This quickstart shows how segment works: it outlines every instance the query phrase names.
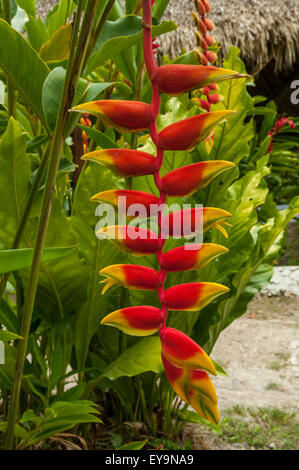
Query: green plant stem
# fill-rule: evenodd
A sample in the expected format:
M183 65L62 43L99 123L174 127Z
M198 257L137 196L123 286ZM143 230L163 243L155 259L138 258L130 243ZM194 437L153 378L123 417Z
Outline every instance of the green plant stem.
M14 90L11 80L8 77L7 81L7 85L8 105L8 113L10 117L15 117L16 115L16 102ZM5 21L9 24L11 24L11 15L10 0L4 0L2 1L3 7L3 14Z
M53 142L50 155L50 160L43 197L41 214L35 246L32 266L30 274L28 289L24 307L23 319L20 334L24 340L19 341L16 362L15 372L12 391L11 405L9 410L8 421L5 443L5 449L13 449L14 445L15 424L18 416L20 394L23 371L26 354L32 315L37 289L43 249L47 233L54 193L55 185L64 138L64 127L67 119L69 107L71 107L77 83L81 73L87 49L89 35L94 23L97 8L100 0L88 0L81 28L80 27L80 19L76 20L73 33L70 57L67 68L63 91L59 107L59 111L53 138ZM78 12L82 11L83 0L79 0ZM77 36L80 31L79 38Z
M103 12L99 22L94 33L90 39L90 43L89 43L85 61L84 60L83 71L87 65L87 61L91 54L94 48L98 38L101 32L110 13L114 5L115 1L116 0L109 0Z

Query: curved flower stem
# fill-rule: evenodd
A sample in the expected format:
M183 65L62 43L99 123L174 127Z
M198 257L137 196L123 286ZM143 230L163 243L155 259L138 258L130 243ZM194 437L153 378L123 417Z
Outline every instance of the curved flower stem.
M159 90L155 82L155 74L158 67L157 66L154 57L152 45L152 17L151 0L143 0L142 4L143 8L143 18L142 22L143 30L143 45L145 65L151 81L152 87L152 102L151 106L152 114L152 122L150 128L150 135L157 149L157 169L154 175L154 180L157 187L160 192L159 199L158 226L160 234L159 235L161 239L161 224L163 207L166 202L166 194L162 190L160 171L163 163L163 150L159 148L159 135L157 129L156 122L160 109L161 100ZM163 328L166 322L168 311L164 303L164 284L167 274L163 268L160 268L160 274L161 286L158 290L158 294L161 305L161 313L163 321ZM157 260L160 267L162 263L163 248L165 241L163 239L161 248L157 254Z
M83 21L80 29L80 19L78 14L76 21L73 34L70 57L67 68L63 91L59 107L58 117L53 137L53 141L50 154L50 160L44 192L40 219L35 246L32 266L28 286L20 335L23 339L19 341L16 362L11 401L8 417L8 422L5 443L5 448L9 450L14 448L15 425L18 416L19 408L19 403L23 371L26 355L33 309L37 290L42 254L48 229L53 200L56 178L58 170L61 152L64 140L64 129L68 114L68 111L71 106L77 83L80 76L88 44L89 35L94 23L99 0L88 0ZM83 0L79 0L78 12L81 12L83 7Z

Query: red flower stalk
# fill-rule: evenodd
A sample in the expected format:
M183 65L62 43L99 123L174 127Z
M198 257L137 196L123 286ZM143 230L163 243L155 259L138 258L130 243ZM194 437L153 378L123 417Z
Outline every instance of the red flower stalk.
M214 38L209 34L214 28L213 22L206 16L210 10L210 6L207 1L201 0L194 0L195 5L197 12L192 12L193 21L196 26L198 30L195 34L198 46L200 47L202 54L202 58L205 58L207 60L201 60L201 65L207 65L207 63L214 63L217 57L216 54L211 55L208 48L213 46L216 42Z
M83 129L82 134L83 148L83 152L85 153L87 152L88 144L88 136L87 134ZM92 124L89 118L87 113L85 113L85 115L80 119L80 123L84 126L89 127L91 127Z
M216 45L216 40L210 33L214 28L213 22L206 16L210 11L210 4L205 0L194 0L195 5L197 12L192 12L193 20L198 29L195 33L197 43L200 49L197 52L197 56L199 63L203 65L214 64L217 59L217 55L214 50L209 49ZM217 104L222 99L221 95L212 95L210 91L214 91L214 84L203 93L207 97L198 99L198 104L203 111L211 112L211 104Z
M141 306L120 309L107 315L100 323L116 327L128 334L144 336L159 332L161 341L162 359L167 376L175 391L203 417L215 423L219 420L216 392L207 373L216 375L216 370L212 360L198 344L180 331L165 327L169 309L191 311L201 309L217 296L228 292L228 288L219 284L208 282L198 282L176 285L164 291L164 283L168 272L200 269L217 256L227 252L226 248L215 244L187 245L162 253L166 237L164 226L168 228L169 235L173 236L178 228L182 228L183 216L188 215L191 232L195 230L198 216L202 222L200 230L217 229L227 236L223 225L228 225L225 220L232 215L222 209L210 207L183 210L167 215L158 214L158 234L142 228L122 225L105 227L97 231L98 238L107 238L120 249L136 256L155 255L160 271L143 266L124 264L112 265L101 270L100 274L105 277L102 294L115 284L131 289L157 291L161 307ZM214 128L235 111L220 111L201 114L170 125L158 133L156 123L160 108L160 93L179 94L197 88L205 88L205 94L209 100L211 90L218 91L214 82L243 76L233 71L209 66L170 65L158 67L155 61L152 43L152 23L151 0L143 0L143 45L145 64L152 86L152 105L131 101L98 101L76 106L74 110L94 114L101 117L103 121L121 131L132 132L148 129L157 150L157 157L137 150L119 149L100 150L86 154L83 158L106 166L120 176L138 176L152 174L159 193L159 197L139 191L127 190L114 190L104 191L92 197L93 201L107 202L117 207L120 196L125 198L124 208L128 209L133 204L144 204L146 215L150 215L152 204L163 207L168 196L187 196L206 186L219 174L232 168L234 164L224 161L213 161L201 162L171 171L162 178L160 174L164 150L189 150L205 139L210 139ZM212 39L206 32L212 30L212 23L204 19L198 23L205 36L206 48ZM210 9L207 0L196 0L199 12L204 16ZM209 101L217 101L217 95ZM208 62L209 53L204 58Z
M288 124L292 130L293 129L295 128L295 125L293 121L288 118L284 117L283 117L279 119L278 119L274 125L272 129L268 134L270 137L270 143L268 149L268 153L270 153L273 149L273 144L274 136L280 133L283 127Z

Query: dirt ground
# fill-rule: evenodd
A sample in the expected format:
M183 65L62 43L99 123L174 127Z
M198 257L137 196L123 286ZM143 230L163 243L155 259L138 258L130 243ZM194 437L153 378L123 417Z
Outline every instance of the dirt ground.
M275 297L257 296L250 304L246 315L237 320L224 331L218 340L212 355L213 359L220 363L228 373L230 377L216 377L214 381L219 399L220 410L238 405L251 406L274 406L278 407L289 406L299 408L299 306L298 297Z
M52 7L56 4L58 0L38 0L36 3L36 7L37 13L38 15L44 18L51 8Z
M246 314L237 320L224 331L217 342L212 354L212 358L221 364L229 375L228 377L219 376L213 379L219 399L219 407L221 416L225 423L224 434L221 438L205 428L199 428L191 425L189 431L199 448L216 449L248 449L253 448L245 439L251 439L252 425L261 430L257 434L260 440L263 433L270 445L272 432L271 409L276 413L284 412L294 414L285 426L290 428L290 423L299 416L299 308L298 297L287 297L279 296L271 297L259 295L251 303ZM289 415L283 415L277 423L275 429L280 426L284 429L284 422ZM299 435L298 424L295 424L298 445L299 448ZM252 410L260 410L257 415L248 412L248 407ZM241 442L231 442L232 436ZM231 438L226 437L227 432L231 433Z

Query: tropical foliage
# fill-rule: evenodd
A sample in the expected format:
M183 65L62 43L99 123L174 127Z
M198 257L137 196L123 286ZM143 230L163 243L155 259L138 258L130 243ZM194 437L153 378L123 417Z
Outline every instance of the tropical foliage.
M172 312L167 320L167 332L177 331L200 349L202 356L209 354L223 329L245 312L249 301L270 280L287 223L298 212L299 202L295 197L284 211L279 211L268 195L275 155L268 154L269 140L267 133L274 125L267 123L258 135L255 116L261 113L257 101L248 95L247 86L252 85L236 48L231 48L222 66L226 74L217 91L224 99L213 102L210 115L218 116L202 134L203 141L190 139L184 147L168 146L178 134L178 121L205 123L208 115L203 109L196 86L210 86L217 82L218 70L207 84L197 75L181 91L170 88L176 85L163 77L163 66L159 70L161 105L154 121L163 138L157 142L147 131L152 123L151 106L153 77L147 73L143 55L141 6L139 1L128 1L124 10L117 0L60 1L48 15L45 22L36 17L34 2L2 0L0 27L0 276L0 339L5 345L5 363L0 365L1 442L4 448L31 448L41 443L45 447L50 437L74 428L87 431L105 424L142 421L153 436L163 432L170 438L176 436L185 420L196 419L187 408L181 409L163 369L160 338L156 335L136 339L106 325L109 313L148 305L157 322L153 330L160 328L160 300L151 290L127 289L128 270L140 265L130 251L118 251L114 245L95 236L95 228L99 220L95 202L110 201L116 190L149 193L148 205L160 197L153 174L158 168L170 202L197 204L233 215L223 229L223 217L209 225L203 240L207 248L189 260L189 268L178 269L179 255L172 257L169 253L179 250L183 242L171 237L165 244L163 263L144 251L138 281L144 274L157 289L155 273L167 268L165 287ZM193 304L195 311L187 312L181 305L174 309L171 301L174 285L221 283L227 292L209 304ZM168 1L156 0L153 9L152 35L156 37L176 28L174 22L160 20ZM122 121L112 125L124 106L124 119L133 107L125 108L126 101L142 102L140 117L130 129ZM195 182L183 190L176 182L183 179L182 168L193 164ZM181 55L171 63L185 66L199 66L196 52ZM162 356L171 383L171 369L175 365L170 353ZM96 116L86 116L69 109L95 114L85 103L100 102ZM164 150L163 166L155 167L156 146ZM107 166L96 164L87 157L80 159L84 152L98 161L110 162ZM110 149L118 149L126 158L116 160ZM213 371L225 374L220 365L209 362ZM186 293L177 291L174 296L182 301ZM195 385L203 377L196 372L193 378ZM172 91L189 92L171 98ZM111 276L111 264L121 267ZM99 271L107 280L101 287ZM164 58L164 68L172 65L168 58ZM183 373L180 380L192 383ZM233 110L224 124L219 122ZM265 119L270 117L268 104ZM188 262L183 253L181 261Z

